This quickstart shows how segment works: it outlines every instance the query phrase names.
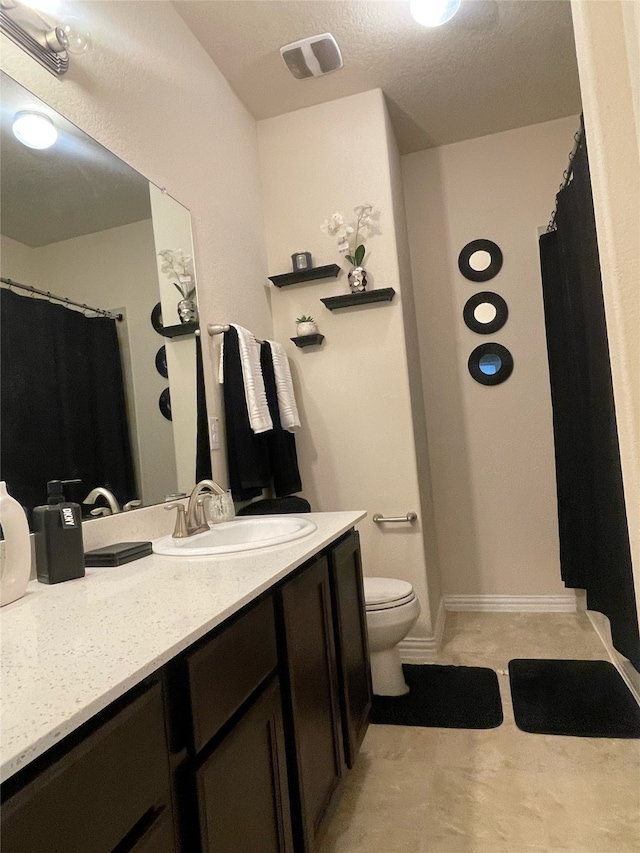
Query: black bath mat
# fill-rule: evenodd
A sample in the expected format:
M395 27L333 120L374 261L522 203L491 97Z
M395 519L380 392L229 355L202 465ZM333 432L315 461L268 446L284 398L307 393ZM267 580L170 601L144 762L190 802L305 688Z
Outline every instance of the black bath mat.
M403 669L406 681L410 689L409 693L398 697L373 696L371 722L381 724L449 728L482 729L495 728L503 722L503 716L497 674L491 669L475 667L429 665L405 665Z
M510 683L516 724L521 730L532 733L589 737L640 738L640 708L615 667L610 662L599 660L538 660L518 659L509 662Z

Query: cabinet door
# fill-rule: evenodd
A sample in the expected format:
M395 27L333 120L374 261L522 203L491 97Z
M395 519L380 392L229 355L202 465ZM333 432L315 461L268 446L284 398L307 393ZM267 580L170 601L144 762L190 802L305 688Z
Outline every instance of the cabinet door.
M217 746L196 773L201 835L201 850L206 853L291 853L292 847L285 750L279 682L275 679Z
M336 632L336 643L345 756L348 768L352 768L369 723L372 695L370 668L359 538L357 531L351 531L330 553L331 588Z
M297 809L296 851L313 850L316 836L339 785L343 767L341 726L337 690L337 679L328 562L323 556L282 587L282 601L285 655L288 675L287 708L293 743L292 760Z

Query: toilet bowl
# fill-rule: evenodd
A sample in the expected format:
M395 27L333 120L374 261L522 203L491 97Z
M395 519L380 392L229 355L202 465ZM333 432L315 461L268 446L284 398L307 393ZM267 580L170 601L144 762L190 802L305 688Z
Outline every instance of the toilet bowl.
M380 695L397 696L407 693L409 689L404 679L398 645L405 637L416 621L420 613L420 604L410 583L396 579L382 578L364 578L364 594L372 678L374 694Z

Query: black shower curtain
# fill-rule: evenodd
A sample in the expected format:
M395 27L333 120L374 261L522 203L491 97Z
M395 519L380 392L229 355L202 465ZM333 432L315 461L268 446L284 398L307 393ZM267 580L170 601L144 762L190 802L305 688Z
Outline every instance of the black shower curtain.
M82 479L82 486L69 490L67 497L79 501L98 485L107 486L122 504L136 497L119 346L115 320L101 317L89 318L80 313L41 299L20 296L3 288L0 292L0 477L6 481L9 492L27 509L46 502L46 481L52 479Z
M609 617L614 646L640 670L640 643L611 374L603 295L586 143L583 137L573 161L573 179L557 196L556 229L540 237L540 250L554 426L561 566L565 586L586 590L588 607Z

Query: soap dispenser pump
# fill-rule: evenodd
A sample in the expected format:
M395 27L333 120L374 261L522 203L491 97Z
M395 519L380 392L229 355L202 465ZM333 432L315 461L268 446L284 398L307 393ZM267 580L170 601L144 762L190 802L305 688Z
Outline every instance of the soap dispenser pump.
M82 533L81 510L79 504L65 501L63 485L81 482L78 480L52 480L47 483L48 500L47 505L36 507L33 512L33 520L35 540L37 580L43 583L52 584L83 577L85 572L84 550Z

